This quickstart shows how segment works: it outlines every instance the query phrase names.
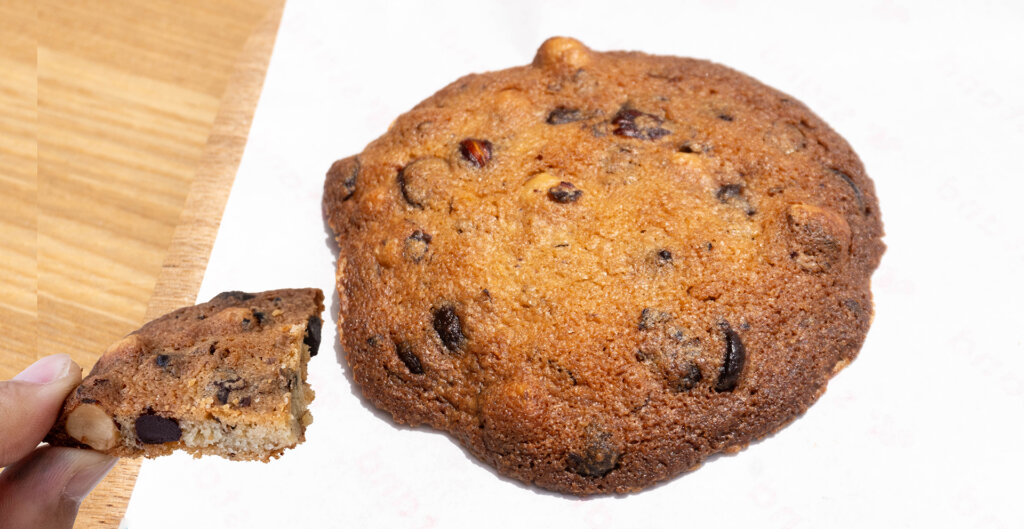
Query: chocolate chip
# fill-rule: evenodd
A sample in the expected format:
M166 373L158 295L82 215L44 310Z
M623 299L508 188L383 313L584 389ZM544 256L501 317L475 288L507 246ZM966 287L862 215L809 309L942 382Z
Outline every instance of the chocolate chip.
M642 112L638 110L624 107L612 118L611 123L614 127L613 133L620 136L653 141L670 134L672 132L661 127L664 120L656 116Z
M490 141L469 138L464 140L460 144L460 152L464 159L468 161L478 168L482 168L487 165L492 156L492 145Z
M414 263L419 263L425 257L429 250L429 245L432 239L432 236L420 230L416 230L404 241L403 248L403 256Z
M253 311L253 315L256 319L258 324L262 325L267 319L267 317L265 313L260 311L254 310Z
M240 291L227 291L219 294L214 297L211 301L219 301L233 299L241 301L245 301L257 297L253 294Z
M159 416L153 413L141 415L135 420L135 428L138 439L145 444L159 444L178 441L181 437L181 430L176 419Z
M868 214L869 210L865 206L863 194L852 178L844 172L830 167L829 170L836 176L843 180L850 188L853 192L859 209L861 209L864 214Z
M421 362L419 358L412 350L411 346L405 342L396 342L396 353L398 357L412 374L419 375L423 374L424 370Z
M650 308L644 308L641 314L638 329L642 331L648 330L660 324L665 323L671 320L672 316L670 313L656 309Z
M465 337L461 327L461 321L452 305L446 304L433 312L433 326L445 347L450 351L457 352L465 341Z
M693 140L687 140L682 143L678 149L678 152L690 154L702 154L709 153L712 149L710 145Z
M82 397L81 402L87 404L95 404L99 402L98 400L90 398L83 398Z
M197 316L197 320L202 320L206 319L207 316L204 314L200 314L198 315Z
M715 194L716 198L723 203L728 203L734 201L743 207L748 216L756 214L756 210L749 203L747 199L744 195L744 186L741 184L726 184L719 187Z
M575 187L572 183L563 181L558 184L549 188L548 193L549 198L554 201L560 203L571 203L576 201L582 196L583 191Z
M224 370L215 375L216 379L211 383L216 388L216 399L221 404L227 404L231 391L237 391L245 388L246 382L232 370Z
M170 362L170 356L165 354L160 354L155 357L155 362L157 366L162 367L166 367Z
M408 177L406 173L406 168L404 168L398 172L397 180L402 197L407 203L417 208L422 209L423 205L421 201L413 197L413 193L408 184Z
M688 362L683 366L683 370L676 379L672 381L675 391L689 391L699 383L703 377L702 373L698 365L692 362Z
M741 184L726 184L721 186L720 186L715 195L720 202L725 203L734 198L742 197L743 187Z
M673 255L669 250L665 249L661 249L656 252L657 257L661 264L667 264L673 262Z
M306 332L304 336L303 343L308 346L310 353L310 357L316 356L321 341L322 321L319 316L313 314L307 322Z
M238 407L249 407L251 404L251 398L250 396L246 396L242 398L241 398L238 403Z
M723 321L720 325L725 337L726 343L723 365L720 367L718 379L714 388L716 392L722 392L731 391L735 388L737 384L745 363L745 348L740 337L731 327L727 322Z
M251 324L251 320L248 318L243 318L241 324L244 329L248 329Z
M351 198L355 191L361 168L361 163L357 157L348 157L334 162L327 173L327 181L328 193L332 194L338 197L341 201L345 201Z
M550 112L546 120L547 123L553 125L559 125L579 121L584 119L583 113L578 109L559 106Z
M720 113L717 115L718 119L728 122L732 122L734 120L733 116L730 115L726 113Z
M582 453L569 453L567 470L586 478L600 478L605 476L615 469L622 453L612 444L610 434L602 433L592 437Z

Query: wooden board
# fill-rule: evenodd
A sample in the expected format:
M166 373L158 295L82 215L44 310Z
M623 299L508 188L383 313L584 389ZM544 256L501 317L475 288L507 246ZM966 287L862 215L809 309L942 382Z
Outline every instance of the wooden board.
M0 377L9 378L38 357L65 352L88 369L107 345L153 317L194 301L246 139L283 7L283 0L85 1L14 0L1 4L0 68L7 78L0 93L0 223L2 251L0 271ZM76 527L117 527L127 504L140 462L122 460L82 506Z

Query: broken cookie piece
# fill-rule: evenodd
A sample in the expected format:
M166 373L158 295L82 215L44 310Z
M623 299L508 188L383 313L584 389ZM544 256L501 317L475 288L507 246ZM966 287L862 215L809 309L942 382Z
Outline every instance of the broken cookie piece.
M305 428L313 421L307 407L315 394L306 382L307 364L319 347L324 295L317 289L290 289L259 293L225 292L202 304L179 309L150 322L110 347L66 401L58 421L45 440L52 445L91 448L117 457L160 456L181 448L197 457L212 454L235 460L270 460L303 441Z

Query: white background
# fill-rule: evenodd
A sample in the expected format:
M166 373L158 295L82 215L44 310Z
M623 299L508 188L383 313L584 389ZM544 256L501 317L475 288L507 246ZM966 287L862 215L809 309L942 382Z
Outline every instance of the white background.
M626 49L710 59L739 69L804 101L853 144L876 184L889 247L874 278L876 318L860 355L807 414L782 431L734 456L715 458L699 470L640 494L583 500L547 493L498 476L468 455L444 434L398 427L360 399L340 358L332 325L325 325L321 354L312 361L310 379L317 393L307 442L272 463L236 463L178 455L145 462L123 526L132 528L429 527L969 527L1024 527L1020 477L1024 470L1024 311L1021 307L1024 243L1021 199L1024 183L1024 3L997 0L956 3L869 0L840 7L831 2L563 2L519 1L454 3L316 2L291 1L286 9L253 127L199 297L202 301L221 291L313 286L333 292L333 258L319 211L323 175L334 159L359 152L397 116L462 74L526 64L548 35L574 35L596 50Z

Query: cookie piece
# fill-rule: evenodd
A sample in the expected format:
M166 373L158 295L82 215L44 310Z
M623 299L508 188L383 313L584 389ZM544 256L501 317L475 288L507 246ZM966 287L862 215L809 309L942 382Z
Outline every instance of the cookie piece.
M179 448L197 456L213 454L234 460L269 460L304 440L305 428L313 421L307 407L315 394L306 382L307 361L318 352L322 325L323 295L319 289L290 289L258 293L224 292L206 303L180 309L153 320L110 347L66 401L57 423L45 440L53 445L87 447L120 457L161 456Z
M848 144L800 102L734 70L705 61L628 52L596 53L571 38L546 40L531 65L461 78L403 115L360 154L338 161L326 177L323 211L338 240L339 332L355 378L367 399L401 422L446 430L475 455L506 475L556 491L582 495L636 491L700 465L711 453L736 451L788 423L820 397L830 377L857 355L872 317L870 278L885 248L873 184Z

